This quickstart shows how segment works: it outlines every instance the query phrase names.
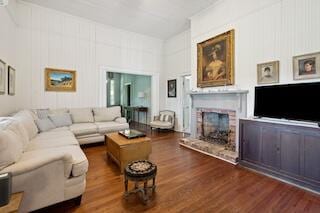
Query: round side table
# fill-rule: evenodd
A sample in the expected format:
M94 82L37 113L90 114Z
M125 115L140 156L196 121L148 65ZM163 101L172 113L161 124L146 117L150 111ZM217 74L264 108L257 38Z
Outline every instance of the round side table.
M130 194L134 193L138 193L141 192L143 201L145 205L149 199L148 192L151 188L152 192L154 192L156 187L155 182L155 180L157 172L157 166L151 162L147 160L139 160L131 162L127 165L125 169L124 174L125 182L124 180L125 187L125 191L124 195L126 199ZM129 180L134 182L135 186L132 190L128 191L128 182ZM148 181L152 179L152 185L148 187ZM139 187L139 182L143 182L143 187Z

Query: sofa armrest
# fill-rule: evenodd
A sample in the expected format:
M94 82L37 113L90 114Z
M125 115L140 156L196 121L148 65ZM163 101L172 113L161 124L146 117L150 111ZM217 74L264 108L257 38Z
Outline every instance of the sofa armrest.
M21 175L22 174L32 172L32 171L45 166L55 161L63 161L64 165L64 175L66 178L70 177L71 172L72 168L72 157L70 154L62 153L53 153L45 156L33 156L32 158L24 160L21 160L7 167L0 171L0 173L2 173L11 172L13 176Z
M127 123L127 122L126 118L122 117L117 117L114 121L122 124Z

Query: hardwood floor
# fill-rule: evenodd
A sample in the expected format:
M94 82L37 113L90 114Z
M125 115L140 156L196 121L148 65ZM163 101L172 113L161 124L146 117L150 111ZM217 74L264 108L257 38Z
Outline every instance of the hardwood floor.
M80 206L75 206L73 202L67 202L45 209L45 211L60 212L260 212L320 212L320 196L305 191L295 187L270 178L230 164L183 147L179 146L178 140L183 135L179 133L154 131L151 135L148 129L148 134L152 139L152 146L153 150L150 158L158 167L158 173L156 182L157 186L156 192L153 198L147 205L143 205L139 198L133 195L126 201L123 197L123 177L114 163L106 160L104 145L83 148L90 163L87 179L87 187Z

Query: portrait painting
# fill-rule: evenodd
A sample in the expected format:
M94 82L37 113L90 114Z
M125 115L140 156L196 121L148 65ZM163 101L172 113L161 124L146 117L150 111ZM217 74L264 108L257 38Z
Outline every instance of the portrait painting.
M307 54L306 55L296 56L293 59L293 69L294 79L297 80L309 79L320 78L320 52L317 53Z
M15 85L16 71L13 67L9 66L8 67L8 94L13 96L14 94L15 96Z
M197 45L198 56L197 85L199 87L210 87L228 85L234 85L234 29L229 31L202 42Z
M6 86L6 66L5 62L3 62L0 58L0 95L1 95L5 94Z
M75 92L76 90L76 71L72 70L46 68L45 71L45 80L46 86L45 84L46 91L68 92Z
M257 65L257 79L258 84L268 84L279 83L279 61L271 61L273 62L269 62L260 64Z
M176 96L176 79L172 80L168 80L168 98L175 98Z

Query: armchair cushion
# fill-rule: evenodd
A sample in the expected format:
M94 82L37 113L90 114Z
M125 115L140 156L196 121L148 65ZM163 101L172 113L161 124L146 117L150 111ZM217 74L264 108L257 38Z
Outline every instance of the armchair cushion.
M173 127L172 123L170 122L157 121L154 121L150 122L151 127L156 128L168 128L168 129Z

